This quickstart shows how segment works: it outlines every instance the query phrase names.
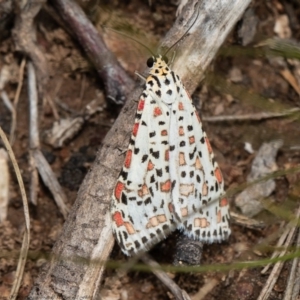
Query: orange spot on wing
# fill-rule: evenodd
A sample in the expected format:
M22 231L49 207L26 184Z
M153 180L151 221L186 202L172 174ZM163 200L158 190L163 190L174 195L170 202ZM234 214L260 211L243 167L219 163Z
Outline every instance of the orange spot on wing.
M167 136L168 134L167 130L162 130L161 132L161 136Z
M199 158L198 156L196 159L195 166L195 167L197 170L201 170L203 167Z
M220 223L222 221L222 217L220 209L217 213L217 223Z
M124 165L126 168L130 168L132 156L132 150L128 150L126 154L126 156L125 160Z
M216 177L219 184L221 184L223 181L223 177L221 172L219 168L216 168L215 173L215 177Z
M208 187L206 183L203 183L202 190L202 194L203 196L207 196L208 192Z
M189 142L190 144L194 144L195 142L195 138L196 137L193 136L189 137Z
M145 100L140 99L140 101L139 101L137 110L140 111L142 111L144 108Z
M160 187L161 192L169 192L171 188L171 182L172 181L168 180L164 183L162 183L161 182Z
M148 163L147 170L149 171L153 170L154 166L154 165L151 161L150 159Z
M213 152L212 149L211 145L207 137L205 137L205 140L209 153L212 153Z
M222 207L224 207L228 205L228 201L227 198L222 198L219 202L219 206Z
M180 166L185 165L186 165L186 163L185 156L183 152L180 152L179 155L179 164Z
M184 110L184 106L182 102L179 102L178 107L179 110Z
M182 217L186 217L188 214L188 208L186 207L182 208L181 209L181 215Z
M139 125L139 123L135 123L134 125L132 134L135 136L136 136L138 131Z
M124 223L121 213L117 211L117 212L114 213L112 217L114 222L116 223L117 227L119 227L123 225L124 225Z
M141 196L141 198L148 194L149 194L149 192L148 187L144 184L140 190L138 190L138 194L140 198Z
M194 222L194 226L196 227L205 228L210 226L210 222L206 219L208 218L195 218Z
M180 186L179 190L180 194L187 197L188 196L194 193L194 184L180 184Z
M115 198L119 201L120 201L121 194L124 188L124 184L122 182L118 181L115 187L114 194L115 194Z
M162 112L160 108L159 107L155 107L153 113L154 117L156 117L162 115Z
M125 222L124 225L125 226L128 233L129 235L130 233L130 235L135 233L135 230L131 223L127 222Z
M169 150L166 150L165 153L165 161L169 161Z
M179 128L179 135L182 136L184 135L184 129L181 125Z
M165 223L167 220L166 216L163 213L162 215L158 215L150 218L148 223L146 225L147 230L148 228L155 227L161 224L161 223Z

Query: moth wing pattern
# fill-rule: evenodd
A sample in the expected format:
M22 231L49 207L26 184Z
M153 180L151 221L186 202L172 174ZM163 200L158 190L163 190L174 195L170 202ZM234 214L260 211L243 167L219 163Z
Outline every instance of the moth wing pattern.
M176 225L173 221L173 217L169 209L171 201L171 190L169 169L169 146L168 139L169 117L166 115L167 109L165 105L158 104L145 89L139 102L132 134L126 156L124 164L119 176L113 193L111 210L113 222L113 232L122 250L126 255L130 255L149 250L155 244L162 240L172 231L176 229Z
M153 57L153 64L150 68L149 75L146 80L146 87L141 96L138 106L133 130L124 164L119 176L113 193L111 210L113 222L113 232L123 252L128 255L137 254L148 250L177 228L190 238L208 243L225 240L230 236L228 203L224 196L224 183L220 169L214 158L213 152L199 117L190 97L178 76L168 66L162 56Z
M202 123L189 95L181 83L181 90L177 101L173 103L174 108L172 110L173 114L170 119L170 141L174 149L170 154L170 161L177 161L176 168L171 169L171 179L176 178L176 183L174 183L172 193L174 212L174 218L178 224L178 229L183 230L184 234L193 239L208 243L219 242L227 239L230 234L229 221L229 207L226 198L222 197L224 193L224 183L220 169L218 165L214 159L214 155L210 144L205 132L202 127Z

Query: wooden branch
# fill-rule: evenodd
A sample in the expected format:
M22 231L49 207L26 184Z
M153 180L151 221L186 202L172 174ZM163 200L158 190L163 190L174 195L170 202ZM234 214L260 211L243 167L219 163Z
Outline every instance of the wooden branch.
M124 70L116 59L106 46L101 36L78 4L72 0L51 0L51 2L65 22L67 27L71 30L73 34L78 40L91 61L94 65L105 86L107 99L112 103L120 104L124 103L129 93L133 89L134 85L133 81Z
M104 140L91 170L87 175L79 191L77 199L65 224L62 234L54 246L52 258L42 270L30 294L28 299L96 299L99 292L104 266L94 263L90 260L94 258L104 263L108 258L114 243L111 227L110 205L112 192L116 179L124 160L124 154L118 149L124 149L128 143L133 124L137 101L142 90L139 86L131 94L120 115ZM190 93L194 91L202 77L202 73L197 70L205 70L214 57L219 48L234 25L242 15L251 0L203 0L201 1L190 1L166 37L163 44L169 46L175 43L184 33L194 20L197 14L196 9L200 12L198 19L189 36L180 43L180 50L173 67L174 71L178 72ZM80 263L78 258L88 260L89 264Z
M18 3L18 8L20 11L17 15L15 21L13 32L13 36L16 46L16 50L21 51L31 59L33 63L37 73L37 77L39 78L38 85L38 90L41 95L43 95L45 88L45 84L47 83L49 74L48 71L48 65L43 52L38 46L36 39L36 30L35 26L34 19L46 1L47 0L30 0L26 1L17 1L14 3Z
M186 291L181 289L180 288L167 274L167 273L158 269L160 267L158 263L153 260L149 255L145 253L141 258L144 263L155 269L151 271L155 274L155 275L164 285L168 287L168 288L172 293L175 299L176 300L191 300Z

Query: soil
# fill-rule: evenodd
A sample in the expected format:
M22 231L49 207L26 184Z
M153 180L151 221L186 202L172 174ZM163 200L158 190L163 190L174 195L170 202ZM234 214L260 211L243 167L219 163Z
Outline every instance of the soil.
M249 119L241 121L203 122L225 180L226 189L233 190L246 182L255 155L245 150L245 143L250 143L256 152L263 143L278 139L284 140L276 159L278 170L285 170L299 166L300 160L299 136L300 132L299 117L295 115L287 117L254 120L250 117L261 112L281 111L299 106L300 67L297 59L286 59L281 52L276 56L258 50L253 46L279 35L289 40L299 40L300 6L296 1L256 1L252 3L250 8L257 21L257 26L252 19L250 26L254 33L249 44L243 45L244 39L249 38L249 32L241 33L242 23L238 24L227 39L209 70L209 80L202 82L192 98L202 117L229 115L233 116L248 115ZM103 85L78 44L44 10L37 16L38 44L42 49L49 64L50 76L48 92L61 118L77 116L95 98L98 102L98 112L86 121L82 129L62 147L55 149L44 142L43 134L55 122L55 116L50 104L45 101L39 103L39 125L41 140L41 149L67 196L67 206L71 207L76 198L76 194L84 177L93 161L102 140L118 115L120 108L107 105ZM278 239L280 226L289 220L298 204L298 191L299 174L282 174L275 178L276 187L269 199L273 203L253 218L265 222L263 228L253 229L232 223L232 234L227 242L205 246L202 255L201 266L207 266L235 264L229 271L215 271L197 272L192 270L187 273L176 272L170 273L171 278L194 299L243 299L248 300L257 299L267 279L271 269L265 275L261 274L262 266L238 269L235 263L269 258ZM143 38L152 48L174 23L177 7L174 1L153 1L151 6L144 0L112 1L102 7L90 7L84 3L86 12L95 25L118 19L120 27L129 28L127 35L134 30L136 38ZM24 276L18 299L25 299L63 226L64 220L56 205L50 192L40 178L37 205L30 203L31 232L30 251L39 253L38 259L27 259ZM18 252L21 246L24 229L23 207L18 184L10 164L9 201L7 217L0 225L0 247L3 255L0 261L0 299L8 299L17 265ZM125 271L107 269L101 293L103 299L174 299L165 286L150 272ZM17 110L16 138L13 147L23 178L28 196L30 183L28 114L27 75L25 75ZM134 71L143 69L148 55L131 40L121 38L116 43L116 34L105 33L105 40L129 74L134 78ZM0 44L0 69L9 68L9 74L4 89L12 102L15 96L22 54L16 51L12 36L8 35ZM171 264L178 233L174 234L149 252L159 264ZM286 262L269 299L275 300L283 299L291 262ZM9 136L12 117L6 105L0 101L0 125ZM110 259L127 262L116 244ZM230 203L232 211L240 212L235 204L233 195ZM282 70L290 70L290 81L282 75ZM286 26L279 20L284 14L289 22ZM214 78L222 79L223 85L215 84ZM277 21L279 32L275 34L274 27ZM296 85L291 84L292 77Z

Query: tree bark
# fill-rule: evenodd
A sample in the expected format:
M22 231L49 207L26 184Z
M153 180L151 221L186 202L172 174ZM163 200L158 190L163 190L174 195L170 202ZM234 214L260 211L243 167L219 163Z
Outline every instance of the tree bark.
M133 91L118 118L104 140L92 168L81 185L76 201L64 226L63 231L53 248L51 259L42 269L28 299L97 299L104 268L100 262L104 262L108 259L114 243L111 227L110 206L112 192L116 179L124 160L124 156L120 150L124 150L128 144L133 124L137 102L142 90L140 86ZM187 89L192 94L203 76L203 72L211 62L219 48L233 27L240 18L251 1L247 0L203 0L199 1L191 0L177 19L174 25L164 39L162 44L169 47L173 44L182 36L197 17L195 24L190 30L188 35L181 41L176 49L176 58L172 68L181 78Z

